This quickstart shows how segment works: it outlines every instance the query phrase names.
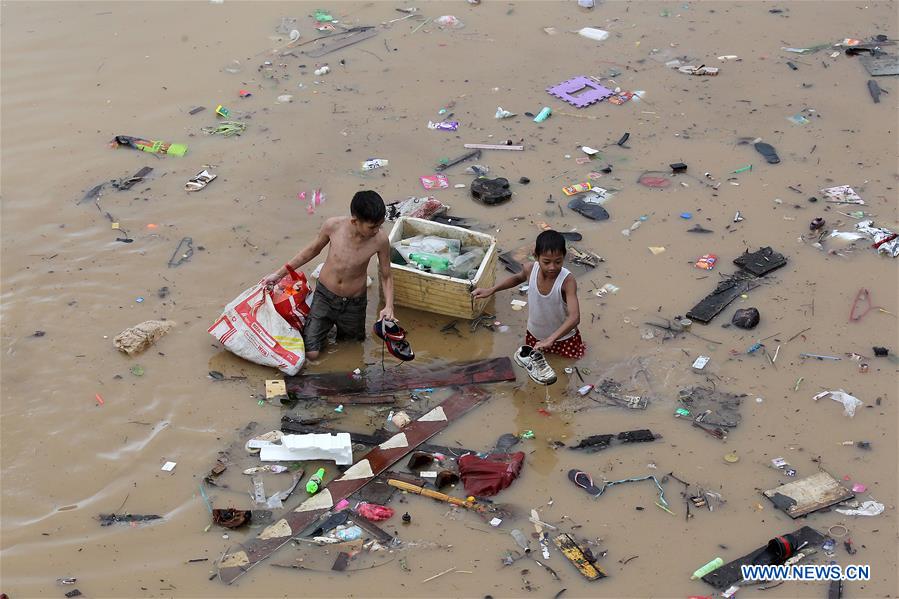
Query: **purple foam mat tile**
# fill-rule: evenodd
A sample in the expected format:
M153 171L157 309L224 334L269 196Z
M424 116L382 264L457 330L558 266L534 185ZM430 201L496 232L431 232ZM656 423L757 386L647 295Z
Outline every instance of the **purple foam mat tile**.
M605 99L611 96L613 92L589 78L584 76L579 76L546 89L547 93L578 108L583 108ZM580 91L581 93L576 96L572 95ZM585 87L590 89L582 92Z

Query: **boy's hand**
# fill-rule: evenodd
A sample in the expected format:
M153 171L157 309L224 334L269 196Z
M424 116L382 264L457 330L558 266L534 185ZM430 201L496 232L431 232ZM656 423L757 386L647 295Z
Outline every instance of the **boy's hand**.
M269 289L273 288L276 283L284 276L280 275L278 271L276 271L268 275L261 279L259 283Z
M379 312L379 319L388 321L395 322L394 312L392 306L386 306Z
M547 350L553 345L554 341L548 340L543 340L539 341L534 345L533 349L537 351L543 352Z
M476 288L471 294L472 298L477 299L485 299L490 297L493 293L492 289L482 288Z

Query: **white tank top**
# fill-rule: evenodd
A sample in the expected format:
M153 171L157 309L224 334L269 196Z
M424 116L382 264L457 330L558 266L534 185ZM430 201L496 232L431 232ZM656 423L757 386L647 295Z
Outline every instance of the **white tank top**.
M528 319L527 328L530 333L539 340L543 340L551 336L562 324L568 318L567 307L562 295L562 284L570 274L569 270L563 267L557 277L548 295L541 294L538 288L539 265L535 263L531 272L528 289ZM558 340L563 340L572 336L576 331L572 330Z

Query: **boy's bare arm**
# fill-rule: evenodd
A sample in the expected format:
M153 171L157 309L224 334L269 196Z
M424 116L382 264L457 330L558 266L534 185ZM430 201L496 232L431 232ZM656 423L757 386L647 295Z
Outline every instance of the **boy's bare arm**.
M510 289L527 281L534 264L534 262L524 266L520 273L512 275L508 277L493 287L487 288L478 288L471 292L472 297L476 299L488 298L499 291Z
M318 234L314 240L300 251L291 259L287 263L292 269L298 269L320 254L323 249L329 243L331 234L334 226L334 219L327 219L323 224ZM273 285L287 274L287 270L283 265L281 268L264 278L262 282L269 286Z
M394 294L392 272L390 265L390 246L386 235L382 234L383 238L379 244L377 256L378 254L380 281L381 289L384 296L385 306L380 313L379 318L391 321L394 321Z

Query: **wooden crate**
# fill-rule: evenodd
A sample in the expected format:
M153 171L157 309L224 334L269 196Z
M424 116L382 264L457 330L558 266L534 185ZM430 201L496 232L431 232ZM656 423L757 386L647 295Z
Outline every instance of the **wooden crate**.
M403 239L419 235L433 235L460 240L463 246L477 245L486 248L485 255L473 280L461 279L445 275L428 273L411 266L391 264L394 287L394 300L396 305L405 306L440 314L473 320L482 313L487 300L472 300L470 293L475 287L489 287L494 285L497 256L496 240L492 236L457 227L415 218L402 217L395 223L388 240L393 244Z

